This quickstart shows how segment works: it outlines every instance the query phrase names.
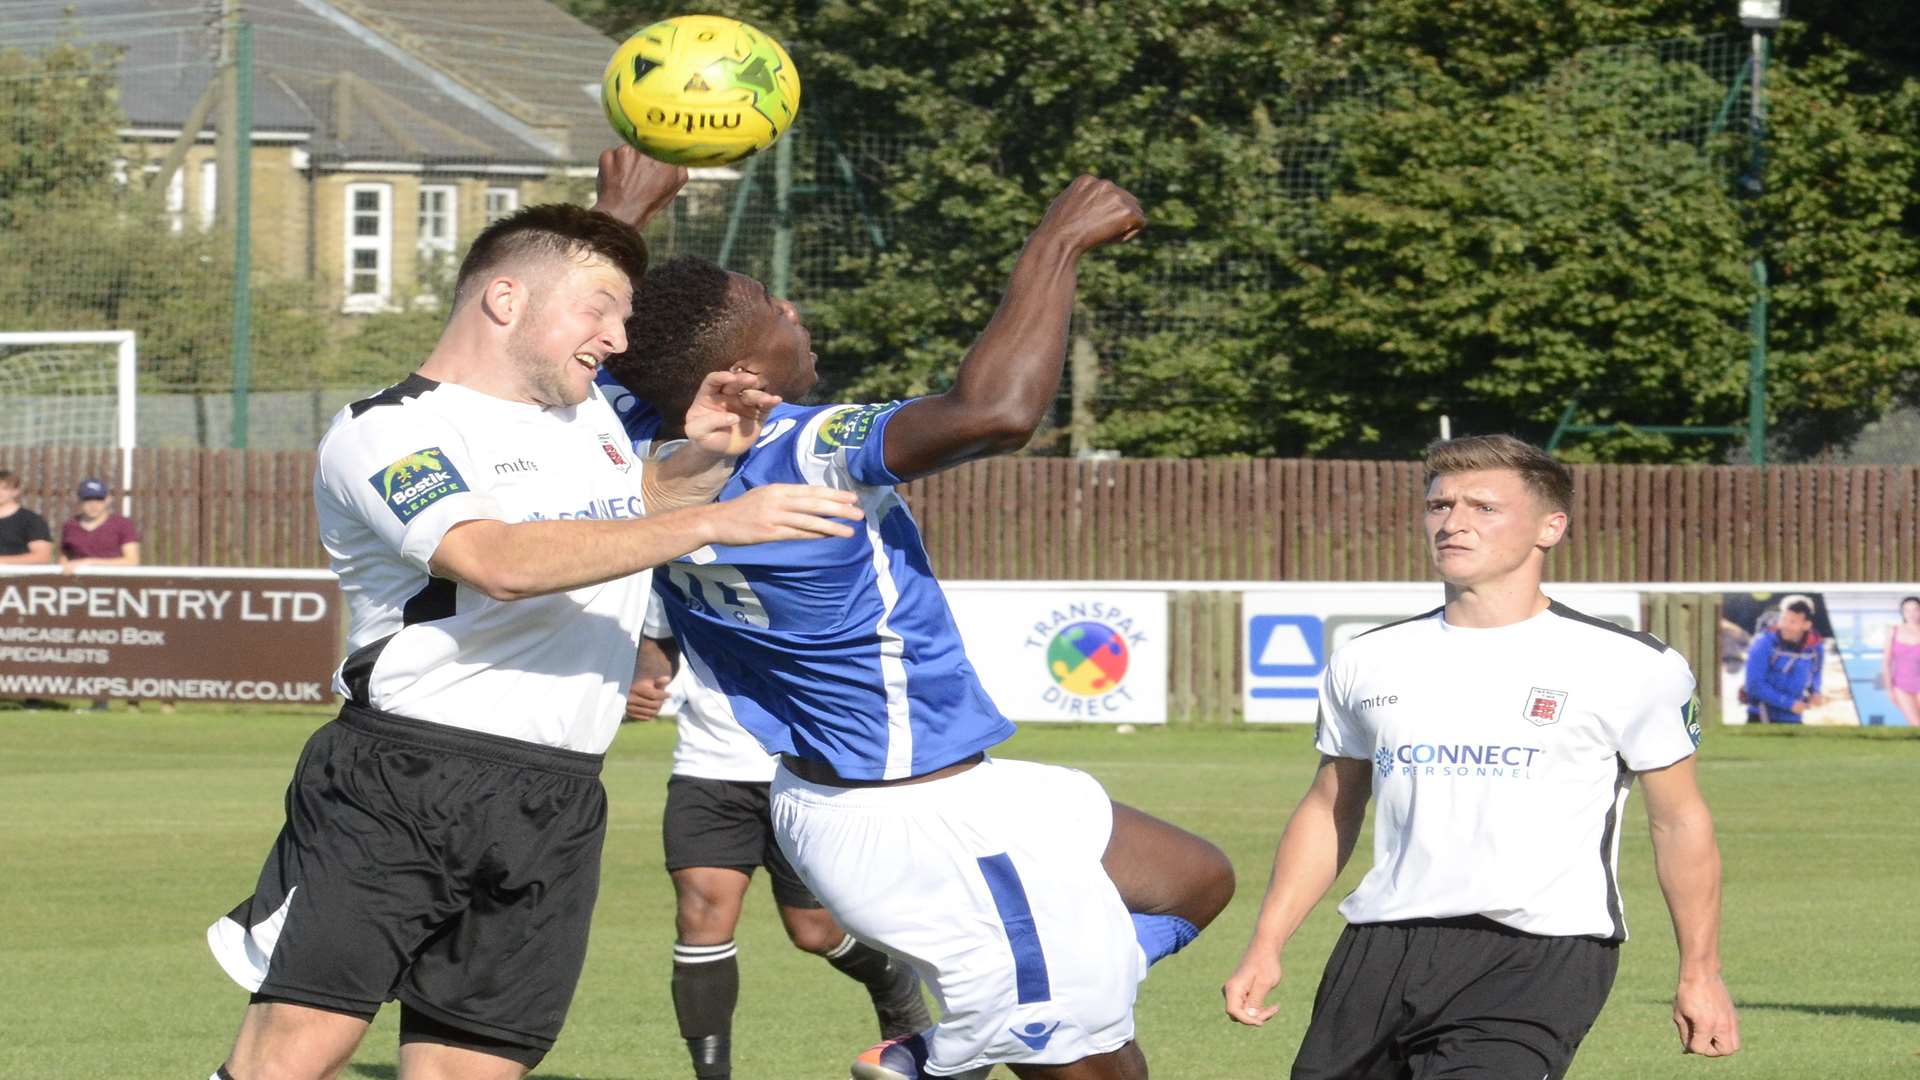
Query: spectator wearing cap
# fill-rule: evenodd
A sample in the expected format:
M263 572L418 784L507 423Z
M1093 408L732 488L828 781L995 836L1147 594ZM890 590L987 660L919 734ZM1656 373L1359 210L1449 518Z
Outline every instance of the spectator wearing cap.
M15 564L44 565L52 563L54 557L50 530L44 518L21 504L22 485L17 475L10 470L0 469L0 564Z
M1795 595L1786 597L1772 626L1762 626L1749 647L1741 698L1747 705L1749 723L1802 724L1804 711L1824 703L1822 684L1824 661L1824 640L1815 628L1815 607L1809 597Z
M110 490L100 479L90 478L81 483L77 492L78 512L64 523L61 536L61 563L64 572L72 572L74 568L85 565L139 565L141 533L137 524L125 516L112 512L108 505Z

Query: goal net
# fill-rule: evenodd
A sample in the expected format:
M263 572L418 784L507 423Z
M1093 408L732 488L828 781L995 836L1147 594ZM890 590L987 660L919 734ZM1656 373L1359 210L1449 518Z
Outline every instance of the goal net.
M0 446L31 447L112 447L127 450L135 446L135 335L130 331L74 332L0 332Z

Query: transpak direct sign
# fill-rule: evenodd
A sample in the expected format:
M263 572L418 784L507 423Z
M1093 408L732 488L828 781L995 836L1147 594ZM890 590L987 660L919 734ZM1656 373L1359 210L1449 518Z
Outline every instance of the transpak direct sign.
M173 574L0 575L0 697L171 699L313 704L331 701L331 673L339 658L339 588L333 578L200 576L177 572Z
M1012 720L1156 724L1166 722L1167 666L1167 595L1164 591L1009 589L950 584L944 586L969 658L995 704Z

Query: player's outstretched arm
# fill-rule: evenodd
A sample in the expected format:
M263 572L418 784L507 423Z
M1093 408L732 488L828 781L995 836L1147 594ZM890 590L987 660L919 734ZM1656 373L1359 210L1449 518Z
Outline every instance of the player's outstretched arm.
M1694 758L1689 756L1672 765L1640 774L1648 810L1657 876L1673 922L1679 954L1679 971L1673 1015L1685 1052L1713 1056L1730 1055L1739 1049L1738 1017L1722 977L1718 942L1720 915L1721 862L1710 814L1698 788Z
M1309 789L1289 819L1278 844L1270 881L1250 940L1239 963L1222 987L1227 1015L1238 1023L1261 1027L1279 1008L1265 1004L1265 998L1282 979L1281 954L1284 946L1339 875L1350 856L1362 825L1371 788L1370 763L1362 759L1324 756Z
M643 464L642 491L646 506L654 512L711 502L731 476L734 462L758 441L766 414L783 399L764 390L759 375L743 372L713 372L707 375L688 409L684 423L685 443L666 458Z
M635 519L605 521L569 520L508 523L490 519L469 520L454 526L442 537L428 565L435 576L456 580L497 600L516 600L596 584L656 566L711 544L737 546L785 540L852 536L852 530L838 519L857 520L862 516L854 494L817 486L784 484L763 486L734 499Z
M981 457L1010 452L1024 446L1045 417L1059 388L1081 256L1098 247L1131 239L1147 224L1134 196L1110 182L1082 174L1055 199L1018 257L1005 294L991 322L961 361L952 390L916 400L902 407L885 429L884 459L889 470L904 481Z
M630 146L624 145L601 152L596 178L596 201L592 209L609 215L640 230L659 212L669 206L687 181L689 174L685 167L669 165L647 156Z

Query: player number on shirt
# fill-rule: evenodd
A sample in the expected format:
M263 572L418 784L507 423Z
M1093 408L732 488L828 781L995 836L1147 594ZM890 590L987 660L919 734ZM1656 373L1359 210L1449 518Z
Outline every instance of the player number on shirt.
M716 612L730 621L760 628L769 627L769 621L763 603L754 593L741 571L734 567L714 564L693 569L677 563L666 567L671 586L687 599L688 605L697 610L703 608Z

